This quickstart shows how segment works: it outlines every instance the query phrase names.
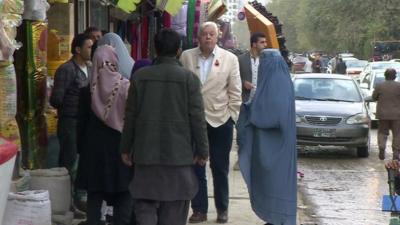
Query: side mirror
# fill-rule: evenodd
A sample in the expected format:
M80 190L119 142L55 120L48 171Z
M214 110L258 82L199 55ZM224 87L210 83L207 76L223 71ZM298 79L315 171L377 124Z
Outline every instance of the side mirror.
M364 98L365 102L373 102L372 96L368 96Z
M364 89L368 89L369 87L370 86L366 83L361 83L360 86L360 88Z

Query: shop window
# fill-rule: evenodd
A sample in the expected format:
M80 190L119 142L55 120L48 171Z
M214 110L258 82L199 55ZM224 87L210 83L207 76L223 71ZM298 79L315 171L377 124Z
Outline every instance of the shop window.
M90 0L90 7L89 12L90 16L89 18L90 22L90 26L94 26L102 30L109 30L109 7L97 0Z
M77 0L76 3L76 19L77 17L76 24L76 29L77 33L81 33L85 30L87 25L86 14L86 9L87 11L86 4L86 0Z

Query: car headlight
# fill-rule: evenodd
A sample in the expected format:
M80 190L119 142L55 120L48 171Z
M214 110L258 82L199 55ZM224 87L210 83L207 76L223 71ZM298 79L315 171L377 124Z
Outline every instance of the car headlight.
M296 116L296 123L301 123L302 121L301 117L297 115Z
M361 113L359 114L357 114L352 116L347 119L346 123L349 124L368 124L369 122L369 118L367 114Z

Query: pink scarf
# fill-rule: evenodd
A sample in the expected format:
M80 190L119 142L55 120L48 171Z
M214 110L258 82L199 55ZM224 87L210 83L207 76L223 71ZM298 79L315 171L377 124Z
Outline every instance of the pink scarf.
M91 98L91 107L96 116L104 122L108 126L121 132L123 127L125 107L129 87L130 83L128 79L124 78L118 71L118 57L114 48L108 45L97 47L93 59L93 72L91 82L90 84L92 97Z

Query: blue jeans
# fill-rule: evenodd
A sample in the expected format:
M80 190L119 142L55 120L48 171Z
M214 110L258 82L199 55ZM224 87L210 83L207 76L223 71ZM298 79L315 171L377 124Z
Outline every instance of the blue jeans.
M217 210L221 211L225 211L228 209L229 199L229 185L228 181L229 165L229 156L232 145L233 137L233 127L234 123L230 118L226 123L216 128L209 125L207 125L209 143L210 159L210 166L213 178L214 188L214 199ZM206 167L204 166L194 165L194 171L197 176L199 185L199 190L192 202L192 206L193 211L204 213L208 213L208 199L207 190Z

